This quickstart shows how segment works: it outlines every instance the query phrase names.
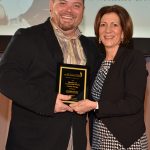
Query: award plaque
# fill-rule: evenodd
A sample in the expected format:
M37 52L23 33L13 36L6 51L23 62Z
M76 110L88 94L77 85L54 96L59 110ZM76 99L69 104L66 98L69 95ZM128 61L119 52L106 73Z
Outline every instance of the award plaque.
M59 66L59 85L58 92L62 94L69 95L73 96L71 100L64 101L64 103L71 103L84 99L86 99L87 87L87 68L85 66L75 65L74 65L63 64Z

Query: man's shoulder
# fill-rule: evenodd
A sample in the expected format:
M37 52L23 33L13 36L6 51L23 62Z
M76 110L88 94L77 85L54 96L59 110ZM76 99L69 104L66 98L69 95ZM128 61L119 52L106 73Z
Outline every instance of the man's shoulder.
M42 24L37 25L26 28L20 28L16 31L15 35L32 35L33 34L34 35L40 32L42 28Z

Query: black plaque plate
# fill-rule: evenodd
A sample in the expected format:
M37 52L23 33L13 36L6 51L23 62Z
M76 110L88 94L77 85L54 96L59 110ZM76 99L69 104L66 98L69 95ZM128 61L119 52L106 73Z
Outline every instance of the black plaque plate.
M82 99L86 99L87 87L87 70L86 66L74 65L63 64L59 66L59 89L58 87L59 93L67 95L72 95L72 99L68 101L64 101L64 103L72 103L78 101Z

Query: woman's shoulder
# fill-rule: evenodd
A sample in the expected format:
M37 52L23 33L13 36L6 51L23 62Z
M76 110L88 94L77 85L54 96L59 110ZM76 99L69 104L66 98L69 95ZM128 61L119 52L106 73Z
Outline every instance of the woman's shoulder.
M144 55L145 54L140 51L140 50L132 48L124 48L126 47L122 48L124 52L124 54L123 52L124 57L132 59L136 58L135 59L141 58L145 59Z

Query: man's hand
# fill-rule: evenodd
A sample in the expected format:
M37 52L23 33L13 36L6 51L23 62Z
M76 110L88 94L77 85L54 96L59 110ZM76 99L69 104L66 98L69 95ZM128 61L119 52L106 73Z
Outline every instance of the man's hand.
M70 100L71 98L71 96L60 94L58 94L56 100L56 102L54 112L56 113L60 112L64 112L68 111L73 112L73 109L69 106L63 103L63 100Z

